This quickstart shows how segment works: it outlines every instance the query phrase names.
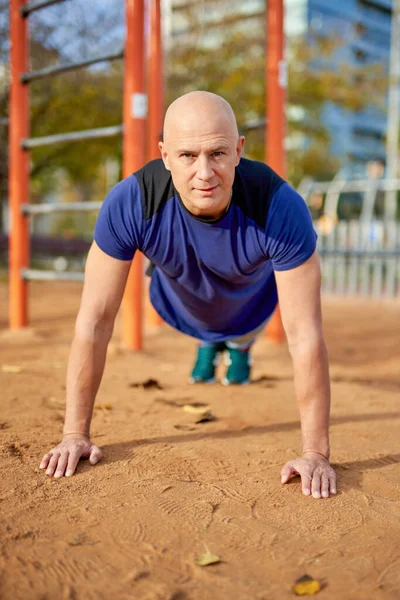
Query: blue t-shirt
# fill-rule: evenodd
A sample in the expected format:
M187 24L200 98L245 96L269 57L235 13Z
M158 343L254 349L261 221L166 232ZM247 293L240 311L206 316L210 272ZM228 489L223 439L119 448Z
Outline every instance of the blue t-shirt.
M307 206L299 194L264 163L242 159L236 170L229 209L219 220L208 222L195 217L186 209L173 185L170 173L160 159L149 163L142 169L117 184L107 196L101 208L96 225L94 237L97 244L107 254L119 260L131 260L137 248L149 258L153 266L150 293L151 302L163 319L173 327L193 337L207 341L226 341L245 334L256 328L271 315L277 303L277 293L274 271L293 269L306 261L315 251L317 238Z

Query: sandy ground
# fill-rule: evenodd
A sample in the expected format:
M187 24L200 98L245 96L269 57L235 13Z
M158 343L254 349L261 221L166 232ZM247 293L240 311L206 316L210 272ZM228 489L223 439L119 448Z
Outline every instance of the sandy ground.
M0 284L0 365L22 366L22 373L0 373L0 470L0 599L92 600L269 600L293 598L292 583L305 572L322 581L321 599L400 599L400 398L400 304L347 300L324 300L325 329L331 363L333 398L331 437L333 462L339 477L339 496L321 501L302 496L298 477L282 488L279 476L282 465L300 452L300 434L287 346L272 346L263 338L255 346L254 378L262 380L244 388L226 388L218 384L202 387L186 384L196 342L164 326L160 332L147 332L144 352L136 355L120 349L118 323L113 339L93 421L93 439L104 449L104 460L94 468L83 460L75 477L53 481L37 468L42 455L59 440L62 428L66 364L81 288L80 284L36 283L31 286L31 328L11 335L6 329L7 291L5 283ZM196 417L183 411L183 403L206 402L218 420L195 425ZM219 565L197 567L196 558L206 547L221 558ZM151 377L159 380L162 390L130 387Z

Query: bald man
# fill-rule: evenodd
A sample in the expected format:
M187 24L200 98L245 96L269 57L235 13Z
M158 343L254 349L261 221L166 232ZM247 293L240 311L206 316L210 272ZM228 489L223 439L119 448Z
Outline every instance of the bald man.
M164 140L160 145L161 159L153 161L115 186L104 201L96 225L93 244L88 256L83 293L69 360L67 380L67 409L62 442L44 456L40 466L52 477L72 476L80 458L88 458L93 465L101 458L101 450L91 442L89 435L93 406L104 368L106 353L133 256L138 249L150 259L152 267L150 294L152 304L165 321L178 330L198 340L197 358L191 376L195 384L215 381L215 366L222 351L228 358L223 384L248 384L250 377L250 347L273 312L279 295L282 318L293 363L296 394L301 418L303 449L302 456L287 463L281 471L281 483L287 483L293 474L301 475L303 494L323 499L336 492L335 474L329 463L329 432L330 390L327 354L322 331L320 299L320 270L316 250L316 237L308 209L301 197L283 180L265 164L241 158L244 140L239 134L232 107L222 98L207 92L192 92L177 99L167 110L164 126Z

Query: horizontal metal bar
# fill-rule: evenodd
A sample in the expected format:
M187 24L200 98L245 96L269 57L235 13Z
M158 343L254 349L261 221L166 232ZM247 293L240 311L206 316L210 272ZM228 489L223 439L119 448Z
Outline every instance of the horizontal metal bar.
M60 64L58 66L46 68L41 70L23 73L21 76L21 82L26 83L45 78L65 72L85 67L94 64L107 61L123 58L124 54L122 50L120 52L97 57L76 63Z
M84 281L84 272L64 272L50 271L27 269L22 269L22 275L23 279L31 281L33 280L40 281L54 281L58 280L63 281Z
M246 131L254 129L258 129L266 126L266 119L253 119L245 122L240 128L240 130Z
M326 256L355 257L364 258L396 258L400 259L400 248L396 249L383 249L379 250L367 249L353 249L355 250L347 249L338 249L318 248L318 255L323 257Z
M370 190L372 185L379 190L396 190L400 189L400 179L379 179L375 180L367 179L368 180L347 181L345 184L343 181L337 180L333 182L314 182L310 184L309 195L313 193L323 193L331 191L341 192L339 193L350 192L362 192Z
M29 149L42 146L66 142L78 141L88 139L92 139L115 136L121 134L123 130L122 124L117 126L113 126L88 130L60 134L36 138L29 138L22 140L21 145L23 149Z
M31 215L48 214L58 212L85 212L98 210L101 208L102 202L80 202L78 203L74 203L30 204L23 204L21 207L22 214L26 215L31 214Z
M35 11L49 6L55 4L65 1L66 0L38 0L37 2L33 2L26 5L21 8L21 13L23 17L27 16L31 13Z

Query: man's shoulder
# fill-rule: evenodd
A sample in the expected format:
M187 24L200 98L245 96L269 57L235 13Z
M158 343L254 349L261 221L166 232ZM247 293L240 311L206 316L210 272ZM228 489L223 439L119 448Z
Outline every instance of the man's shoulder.
M175 191L173 186L171 174L165 167L162 159L157 159L149 162L133 174L137 181L140 189L141 198L143 209L144 218L149 219L160 210L163 204L174 195Z
M242 158L236 170L234 189L234 200L249 217L262 227L265 226L266 221L270 204L275 194L281 186L287 183L273 169L264 163L257 161Z
M238 174L239 172L247 184L269 184L273 190L286 182L280 176L269 166L263 162L242 158L237 168Z

